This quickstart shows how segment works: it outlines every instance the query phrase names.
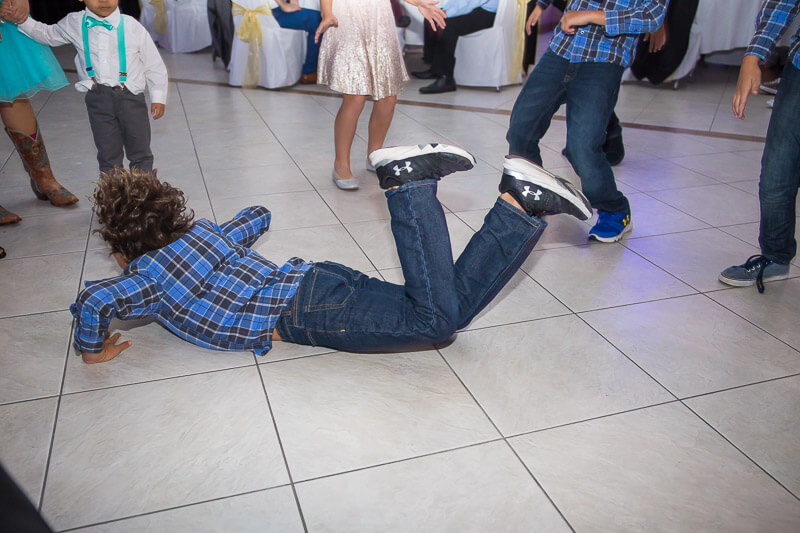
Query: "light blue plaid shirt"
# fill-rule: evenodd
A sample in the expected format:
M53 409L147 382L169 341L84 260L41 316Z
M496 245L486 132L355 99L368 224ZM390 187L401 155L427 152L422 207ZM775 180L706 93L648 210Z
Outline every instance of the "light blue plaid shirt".
M763 5L756 20L756 31L745 54L757 56L763 60L767 58L771 50L781 38L800 10L800 0L766 0ZM800 68L800 28L791 39L789 58L795 67Z
M550 50L572 63L589 62L605 62L627 67L631 64L641 34L656 31L663 22L669 0L571 0L567 6L567 11L601 10L605 12L606 23L605 27L592 24L578 28L574 35L568 35L561 30L560 26L556 27L550 46ZM551 4L553 0L538 0L538 5L545 8Z
M178 336L196 345L217 350L251 350L262 356L270 349L272 332L282 310L296 291L300 281L310 265L297 258L292 258L280 268L249 248L268 229L271 215L265 207L250 207L238 213L234 219L219 226L205 219L198 220L193 228L176 241L160 249L149 252L133 260L119 277L88 283L69 310L77 320L74 337L75 348L80 352L95 353L102 351L105 332L113 318L126 319L152 317Z

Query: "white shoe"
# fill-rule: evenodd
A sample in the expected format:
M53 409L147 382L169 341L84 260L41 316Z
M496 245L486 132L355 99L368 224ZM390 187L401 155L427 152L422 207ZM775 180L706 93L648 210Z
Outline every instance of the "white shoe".
M769 82L762 83L759 87L760 91L764 93L773 95L777 94L777 90L781 80L780 78L775 79Z
M334 168L331 175L333 181L338 188L344 190L355 190L359 188L359 182L355 177L347 179L343 179L339 178Z
M366 170L370 172L375 173L376 171L375 167L371 164L369 158L367 158L365 162L365 166Z
M766 106L771 109L773 108L775 98L772 98L766 101Z

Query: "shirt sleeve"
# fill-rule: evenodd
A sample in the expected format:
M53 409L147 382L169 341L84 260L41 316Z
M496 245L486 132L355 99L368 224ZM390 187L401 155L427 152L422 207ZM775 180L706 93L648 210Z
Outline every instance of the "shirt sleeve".
M612 36L627 34L640 34L653 32L659 29L663 22L665 17L668 0L652 0L634 9L610 10L605 10L605 17L606 21L605 28L605 34Z
M219 226L221 231L229 238L239 244L248 247L252 246L257 240L262 235L268 230L271 218L271 213L267 208L259 206L247 208L241 211L231 220Z
M139 34L141 55L151 102L165 104L167 99L168 85L168 75L166 67L154 42L144 27L140 26ZM135 22L138 23L135 19L131 19Z
M58 46L71 43L66 29L67 21L66 17L54 25L49 25L35 20L29 16L23 23L18 26L18 29L35 41L50 46Z
M747 55L754 55L763 60L767 58L771 50L780 39L790 25L800 9L800 2L785 0L767 0L763 5L756 20L755 33L745 53Z
M80 293L76 302L70 306L70 311L76 320L74 339L74 348L81 353L99 353L103 347L105 335L112 318L126 319L147 317L154 313L160 299L156 283L140 275L125 275L101 281L87 283L87 287Z

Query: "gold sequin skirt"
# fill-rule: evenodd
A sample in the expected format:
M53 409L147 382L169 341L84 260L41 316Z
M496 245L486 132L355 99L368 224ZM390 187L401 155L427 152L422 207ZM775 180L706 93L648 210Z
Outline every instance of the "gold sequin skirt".
M319 58L318 83L341 93L355 95L368 95L377 100L398 94L409 79L404 63L391 6L389 0L333 0L332 9L338 21L338 27L331 27L323 34Z

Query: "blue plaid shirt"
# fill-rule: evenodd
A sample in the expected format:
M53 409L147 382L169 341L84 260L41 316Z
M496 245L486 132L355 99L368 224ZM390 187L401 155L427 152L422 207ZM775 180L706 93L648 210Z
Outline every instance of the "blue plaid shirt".
M640 34L656 31L662 25L666 12L666 8L669 0L571 0L566 7L568 11L600 10L605 12L606 27L593 24L578 28L574 35L568 35L562 31L560 25L556 27L550 46L550 50L572 63L589 62L603 62L628 67L632 62ZM538 4L544 8L551 4L553 0L538 0Z
M757 56L763 60L767 58L771 50L781 38L783 34L791 24L800 9L800 0L766 0L756 20L756 31L745 54ZM789 58L795 67L800 68L800 28L791 39Z
M249 248L268 229L271 215L265 207L250 207L238 213L234 219L219 226L205 219L198 220L192 229L176 241L160 249L149 252L133 260L119 277L88 283L69 310L77 320L74 345L79 352L96 353L102 351L105 333L112 318L127 319L153 317L178 336L202 347L221 350L251 350L262 356L270 349L272 332L281 312L295 292L300 281L310 265L298 258L292 258L280 268Z

